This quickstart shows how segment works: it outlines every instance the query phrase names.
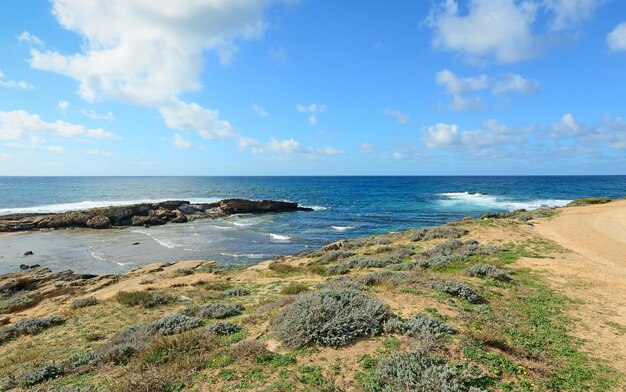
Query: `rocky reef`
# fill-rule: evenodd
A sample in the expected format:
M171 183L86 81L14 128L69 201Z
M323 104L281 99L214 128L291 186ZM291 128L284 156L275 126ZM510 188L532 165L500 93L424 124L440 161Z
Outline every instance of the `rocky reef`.
M201 219L215 219L235 214L249 213L253 214L301 211L311 211L312 209L300 206L296 203L292 202L268 200L255 201L242 199L226 199L218 202L193 204L188 201L176 200L153 203L145 203L122 206L114 206L59 213L43 214L17 214L0 216L0 232L30 231L44 229L77 228L108 229L116 227L162 225L168 223L181 223Z

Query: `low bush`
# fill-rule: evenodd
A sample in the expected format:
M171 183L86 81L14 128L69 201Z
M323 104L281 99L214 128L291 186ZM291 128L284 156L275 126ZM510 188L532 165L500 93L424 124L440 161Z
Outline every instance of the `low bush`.
M342 275L346 274L350 272L350 267L344 263L340 263L335 265L329 266L324 269L325 273L329 275Z
M489 277L498 280L502 281L507 282L511 281L511 277L512 271L503 269L500 269L493 265L487 264L477 264L465 270L468 276Z
M120 291L115 296L116 300L121 304L128 306L139 306L147 308L150 308L170 302L173 299L159 292L153 291L132 291L128 292L124 291Z
M395 353L379 361L371 380L365 386L367 390L373 392L431 392L435 391L448 392L479 392L484 390L468 385L475 379L442 360L431 358L421 351L413 351L406 353Z
M173 274L177 276L186 276L193 275L194 273L194 271L187 269L180 268L173 271Z
M476 240L469 240L465 242L455 239L451 239L439 244L430 250L422 252L418 258L420 267L428 267L447 264L453 262L463 260L471 256L478 255L490 255L504 250L504 248L497 246L480 246Z
M217 322L210 324L206 327L207 332L220 336L224 336L233 334L242 331L242 325L230 322Z
M240 360L245 361L256 361L257 359L266 357L272 353L267 349L266 344L260 341L256 340L247 340L235 344L231 346L231 350L235 357Z
M282 308L296 301L296 295L290 295L288 296L282 296L275 300L265 304L259 307L256 312L259 314L265 313L277 309Z
M577 206L583 206L601 204L605 204L611 202L612 200L608 198L580 198L582 199L577 199L571 202L567 205L568 207Z
M326 289L336 290L349 289L359 291L365 290L365 286L361 283L350 277L346 276L341 276L333 278L328 280L323 284Z
M377 271L375 272L358 277L357 281L367 286L372 286L381 284L386 283L393 285L399 285L405 283L411 279L411 275L407 273L402 272L382 271Z
M390 311L382 302L354 290L322 290L302 297L279 313L272 321L272 326L276 335L289 347L301 347L314 344L337 347L346 345L361 336L371 336L379 334L382 329L382 324L390 317Z
M23 291L17 291L19 292L0 294L0 314L11 313L29 308L36 305L40 299L39 297L27 292Z
M390 318L383 326L385 333L397 333L413 337L417 337L428 334L438 337L448 334L454 334L456 331L451 325L430 317L418 314L413 319L403 320L396 318Z
M175 314L167 316L145 325L146 331L151 335L155 334L168 335L176 334L199 327L204 324L201 318L195 317L191 317L180 314Z
M385 266L386 269L393 271L409 271L415 268L419 265L417 262L405 262L403 263L396 263Z
M78 299L72 302L70 306L71 309L83 308L85 307L94 306L98 304L99 304L99 302L96 298L92 297L88 297L86 298Z
M355 253L347 251L336 250L332 250L325 253L320 257L319 261L323 263L329 263L338 261L355 255Z
M471 303L476 304L484 303L485 302L484 298L479 295L473 288L466 283L452 280L436 280L428 282L429 286L439 291L449 294L453 296L460 297L465 299Z
M23 387L31 387L51 379L53 379L63 375L64 371L63 366L51 362L39 367L38 367L26 372L20 376L17 380L17 384Z
M343 248L348 249L357 249L373 245L375 244L375 241L370 240L366 238L358 238L360 239L355 239L347 241L344 243Z
M277 262L272 262L268 267L271 271L282 274L285 273L289 273L293 272L297 270L297 268L292 266L288 264Z
M307 285L302 283L292 283L283 287L281 290L281 294L290 295L294 295L302 293L308 291L309 289Z
M239 287L235 288L233 288L225 290L221 293L225 296L246 296L250 294L250 291L247 289Z
M425 241L435 239L456 239L468 234L469 231L466 229L461 227L446 225L434 227L421 229L415 232L412 238L412 241Z
M230 304L219 302L215 302L209 304L197 307L190 307L182 310L181 313L187 316L206 318L211 319L221 319L240 315L244 311L244 307L239 304Z
M385 237L379 238L381 239L376 240L376 244L379 245L388 245L392 243L393 242L389 239Z
M66 322L63 318L56 316L50 316L43 318L36 318L24 319L14 324L7 325L0 328L0 344L17 337L21 335L35 335L50 327L60 325Z

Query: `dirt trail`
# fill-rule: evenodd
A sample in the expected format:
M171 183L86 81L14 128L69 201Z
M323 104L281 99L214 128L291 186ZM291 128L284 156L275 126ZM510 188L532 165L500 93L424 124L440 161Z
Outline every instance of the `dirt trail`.
M620 200L606 204L583 207L564 208L558 217L535 225L532 231L555 242L570 251L557 255L556 259L521 259L520 263L528 267L547 271L546 277L553 286L571 298L580 301L580 305L572 306L571 314L579 321L574 327L574 333L586 341L584 348L595 356L606 359L626 376L626 200Z

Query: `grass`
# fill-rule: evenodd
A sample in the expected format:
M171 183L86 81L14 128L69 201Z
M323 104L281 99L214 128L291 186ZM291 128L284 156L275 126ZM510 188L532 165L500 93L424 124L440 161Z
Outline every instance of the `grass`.
M550 241L522 235L494 254L465 254L449 263L424 269L414 266L414 256L405 256L416 249L412 231L387 237L355 241L348 250L336 251L321 264L319 259L330 252L312 252L310 258L286 259L259 270L194 268L194 284L154 291L122 292L110 300L65 313L67 323L29 336L18 336L0 347L0 380L30 372L39 390L61 390L75 387L117 391L247 390L284 391L380 390L405 370L418 374L445 371L472 376L459 382L461 392L472 386L498 391L607 391L618 386L618 375L613 369L581 352L581 342L570 335L572 323L566 311L576 303L551 291L539 275L519 268L515 262L522 257L556 257L564 250ZM106 344L124 328L163 320L159 325L178 327L191 321L180 314L195 318L189 329L177 327L174 334L150 336L126 362L84 366L61 375L43 367L50 361L58 363ZM336 328L341 332L332 336L319 334L300 348L281 343L274 328L277 319L303 297L313 296L313 302L301 304L289 319L288 336L299 322L296 333L318 333L320 328ZM445 236L463 236L463 244L490 220L490 230L516 228L505 219L465 221L466 228L433 231L433 239L419 238L419 255L446 241ZM327 278L311 272L310 266L330 267L348 261L387 257L399 249L408 249L397 257L407 268L395 273L371 263L354 263L342 277ZM428 288L427 281L459 281L486 298L486 303L477 304ZM511 282L501 282L480 273L466 275L467 268L483 263L513 271ZM162 274L149 275L154 284L182 273L174 267ZM367 319L361 331L342 330L345 320L361 322L361 315ZM424 334L442 323L450 324L458 333ZM318 298L319 292L340 291L348 288L356 294ZM616 336L626 334L626 327L613 322L603 321ZM224 336L207 332L205 325L219 325L231 333ZM385 255L363 256L381 247L388 247ZM380 326L371 326L370 310L380 317ZM422 365L416 367L405 360L418 358ZM382 331L383 324L391 316L395 322ZM361 283L375 278L377 283L370 286ZM378 308L378 302L389 305L389 309ZM424 353L408 355L418 348ZM185 295L189 300L172 301ZM219 275L206 273L219 270ZM419 384L413 377L409 382Z
M580 198L582 199L578 199L571 202L567 205L568 207L577 206L584 206L600 204L605 204L611 202L612 200L608 198Z

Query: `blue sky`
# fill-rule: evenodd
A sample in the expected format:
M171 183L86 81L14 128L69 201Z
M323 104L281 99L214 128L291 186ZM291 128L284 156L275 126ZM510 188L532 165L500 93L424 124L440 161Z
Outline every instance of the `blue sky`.
M0 2L0 175L283 175L626 174L626 2L614 0L505 0L364 2L358 1L187 0L174 2L163 0L33 0L26 2Z

